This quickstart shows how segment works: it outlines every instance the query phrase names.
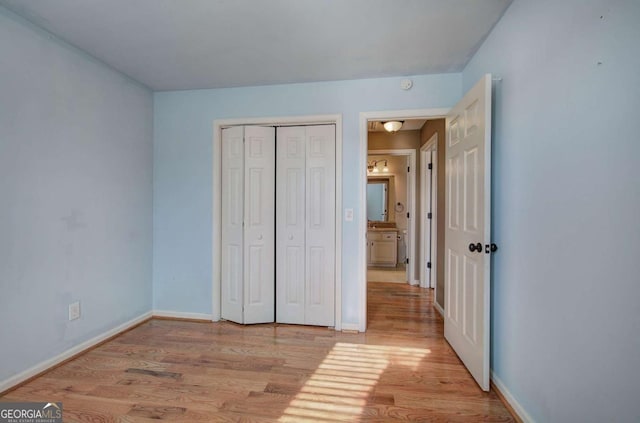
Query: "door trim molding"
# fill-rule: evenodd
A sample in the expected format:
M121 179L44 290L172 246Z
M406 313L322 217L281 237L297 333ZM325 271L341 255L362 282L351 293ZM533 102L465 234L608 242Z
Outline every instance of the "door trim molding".
M434 288L434 302L436 302L437 278L437 260L438 256L437 247L437 230L438 216L437 212L438 202L438 162L437 158L438 150L438 134L436 131L431 138L420 148L420 182L421 192L420 196L421 200L420 226L421 230L420 237L420 257L421 263L425 263L427 239L425 229L427 220L425 213L428 195L432 200L431 209L432 214L431 225L432 230L431 235L430 249L431 253L431 268L429 286L425 285L426 271L425 266L421 266L420 279L420 286L424 288ZM432 167L431 179L431 183L428 187L427 178L426 156L428 152L434 153L431 158Z
M368 126L367 124L369 120L391 119L404 119L427 118L433 119L446 117L450 109L448 108L431 108L429 109L399 110L361 112L359 116L359 155L358 172L360 176L359 184L359 197L357 202L358 218L359 225L358 232L358 246L356 279L357 289L359 293L359 300L358 309L359 323L358 328L360 332L366 331L367 319L367 284L366 277L367 271L366 248L366 232L367 228L366 201L367 167L368 139Z
M220 291L221 212L221 132L224 127L243 125L254 125L277 126L334 124L336 129L335 140L336 144L335 157L335 193L336 199L335 224L335 330L341 330L342 324L342 211L342 114L337 114L324 115L288 116L217 119L213 120L212 183L212 310L211 316L213 321L220 321L221 305Z
M417 193L416 189L417 183L416 178L418 174L417 169L417 159L416 150L412 149L385 149L381 150L368 150L368 155L385 155L392 156L409 157L409 167L413 170L407 178L408 196L408 200L409 206L407 211L414 217L409 219L408 232L410 241L408 245L405 238L406 251L406 255L409 260L409 264L413 263L413 266L410 265L406 267L407 272L407 283L412 286L419 285L419 279L416 285L417 276L413 270L417 254L417 242L418 238L416 232L417 201L416 203Z

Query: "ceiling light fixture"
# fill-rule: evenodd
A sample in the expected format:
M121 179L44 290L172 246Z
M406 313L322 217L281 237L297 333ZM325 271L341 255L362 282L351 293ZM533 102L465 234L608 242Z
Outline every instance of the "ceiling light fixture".
M389 170L387 160L373 160L367 163L367 172L370 173L378 173L381 171L378 166L378 163L384 162L384 165L382 169L382 172L389 172Z
M383 124L385 130L390 133L394 133L400 130L403 125L403 121L388 121Z

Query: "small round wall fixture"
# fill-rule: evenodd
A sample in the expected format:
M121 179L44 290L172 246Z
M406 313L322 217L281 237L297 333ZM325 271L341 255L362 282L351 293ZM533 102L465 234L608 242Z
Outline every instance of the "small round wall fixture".
M411 79L406 78L401 80L400 85L401 89L406 90L408 90L413 87L412 86L413 84Z

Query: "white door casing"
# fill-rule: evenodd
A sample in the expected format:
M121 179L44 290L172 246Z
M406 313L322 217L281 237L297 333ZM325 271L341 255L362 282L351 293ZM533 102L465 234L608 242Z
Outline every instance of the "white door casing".
M420 267L419 279L421 288L433 288L435 285L432 280L432 269L426 266L429 261L434 262L434 252L432 246L432 242L434 235L434 221L427 216L432 212L434 204L432 200L433 196L432 181L432 169L429 169L429 165L433 163L433 156L431 147L434 137L437 137L437 133L421 148L420 155L421 170L420 175L421 181L420 200L421 204L420 211L420 225L421 229L420 240L420 255L419 253Z
M368 122L372 120L394 120L445 118L450 109L447 108L432 109L396 110L361 112L359 116L359 161L353 164L358 167L358 178L359 192L356 201L360 208L359 215L357 256L355 258L358 264L355 277L359 299L357 306L358 323L349 326L362 332L366 331L367 323L367 238L366 194L367 178L367 158L369 154L368 143Z
M274 256L275 234L274 224L275 188L275 129L271 127L240 126L222 129L222 200L221 221L222 225L221 244L221 318L243 324L274 322Z
M277 200L276 225L278 254L276 272L278 280L276 284L277 293L276 314L277 322L326 326L334 326L335 322L335 254L334 250L335 240L335 125L318 125L301 127L278 127L277 172Z
M405 208L401 213L408 213L406 235L405 233L406 256L409 260L409 264L406 267L406 275L407 283L411 285L420 285L419 277L420 277L419 271L415 271L417 256L417 249L419 238L416 229L416 187L417 183L415 179L417 172L415 171L417 161L415 149L389 149L387 150L367 150L366 160L371 155L375 156L379 155L402 156L406 156L408 161L407 184L407 203ZM364 206L363 215L365 229L367 220L366 211L366 182L368 182L368 176L365 168L365 173L366 179L364 187ZM366 244L366 230L365 232L365 246ZM366 294L364 299L366 305ZM366 285L364 291L366 293Z
M439 256L438 253L438 223L440 218L438 214L438 161L437 138L437 133L434 134L435 140L431 154L431 160L432 168L430 171L430 178L431 182L430 191L430 197L432 218L430 220L431 231L430 234L430 259L431 263L430 276L430 287L434 289L434 303L437 296L437 278L439 270L438 265Z
M308 115L234 118L226 119L217 119L213 121L212 154L212 175L213 179L212 200L212 275L211 320L217 321L223 318L221 313L223 300L222 291L222 253L223 249L222 240L222 210L225 206L223 202L222 173L224 158L222 152L222 137L224 128L249 125L276 126L305 125L335 125L335 180L334 241L334 292L334 328L339 331L344 328L353 329L359 329L356 324L342 325L342 270L342 160L342 117L339 113L330 115Z
M409 285L419 285L419 271L417 275L415 273L417 255L416 242L416 211L415 202L416 200L415 185L416 166L415 153L414 151L411 156L407 158L407 193L406 191L407 205L406 210L408 211L407 218L407 227L404 235L404 239L406 258L405 276Z
M485 246L490 245L491 194L490 190L491 170L491 75L485 75L448 114L446 121L446 170L445 260L445 337L483 390L489 391L490 323L490 254L485 253ZM480 246L479 251L471 251L470 244Z

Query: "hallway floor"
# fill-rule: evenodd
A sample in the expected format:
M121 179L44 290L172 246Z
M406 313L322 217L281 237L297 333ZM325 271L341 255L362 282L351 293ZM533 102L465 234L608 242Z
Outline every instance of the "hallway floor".
M399 265L396 267L367 267L367 281L372 282L384 282L403 283L407 283L406 268L404 265Z

